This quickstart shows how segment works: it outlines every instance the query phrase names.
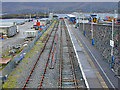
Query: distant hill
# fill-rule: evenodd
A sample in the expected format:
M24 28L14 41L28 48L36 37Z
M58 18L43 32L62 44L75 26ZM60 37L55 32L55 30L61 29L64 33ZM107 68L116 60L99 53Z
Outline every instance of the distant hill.
M80 10L86 12L92 12L90 11L95 12L113 12L118 7L117 2L4 2L3 1L2 6L3 13L18 13L33 12L37 12L39 11L44 12L44 11L48 12L48 7L50 11L54 10L55 11L58 13L62 11L73 11Z

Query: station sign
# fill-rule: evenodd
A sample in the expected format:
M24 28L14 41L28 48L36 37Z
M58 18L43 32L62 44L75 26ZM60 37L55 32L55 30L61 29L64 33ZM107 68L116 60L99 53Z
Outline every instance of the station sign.
M110 40L110 46L113 47L114 47L114 41L112 40Z

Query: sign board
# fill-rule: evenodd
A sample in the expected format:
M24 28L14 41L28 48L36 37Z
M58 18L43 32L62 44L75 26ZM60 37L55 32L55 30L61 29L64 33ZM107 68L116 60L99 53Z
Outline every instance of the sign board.
M114 41L112 40L110 40L110 46L113 47L114 47Z

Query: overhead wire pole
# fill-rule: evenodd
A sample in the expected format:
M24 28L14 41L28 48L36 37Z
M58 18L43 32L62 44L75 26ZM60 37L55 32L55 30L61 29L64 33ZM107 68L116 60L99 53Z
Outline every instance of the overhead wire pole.
M113 40L114 35L113 37L114 31L114 20L112 18L112 43L111 47L112 45L111 52L111 65L110 66L112 69L113 65L113 53L114 41L113 42L114 38Z

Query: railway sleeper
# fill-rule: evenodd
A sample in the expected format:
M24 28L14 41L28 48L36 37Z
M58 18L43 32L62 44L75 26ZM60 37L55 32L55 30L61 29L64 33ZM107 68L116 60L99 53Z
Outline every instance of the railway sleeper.
M72 84L62 84L62 88L75 88L74 83L70 83Z
M67 84L68 85L74 85L74 82L62 82L62 85L66 84L65 85Z
M73 76L62 76L62 79L66 79L65 78L72 80L73 78Z
M64 78L64 76L69 77L67 76L72 77L74 76L71 74L67 75L69 74L64 75L66 74L62 75Z
M67 80L62 80L62 82L74 82L74 80L73 80L65 79Z
M71 73L62 73L62 75L74 75Z

